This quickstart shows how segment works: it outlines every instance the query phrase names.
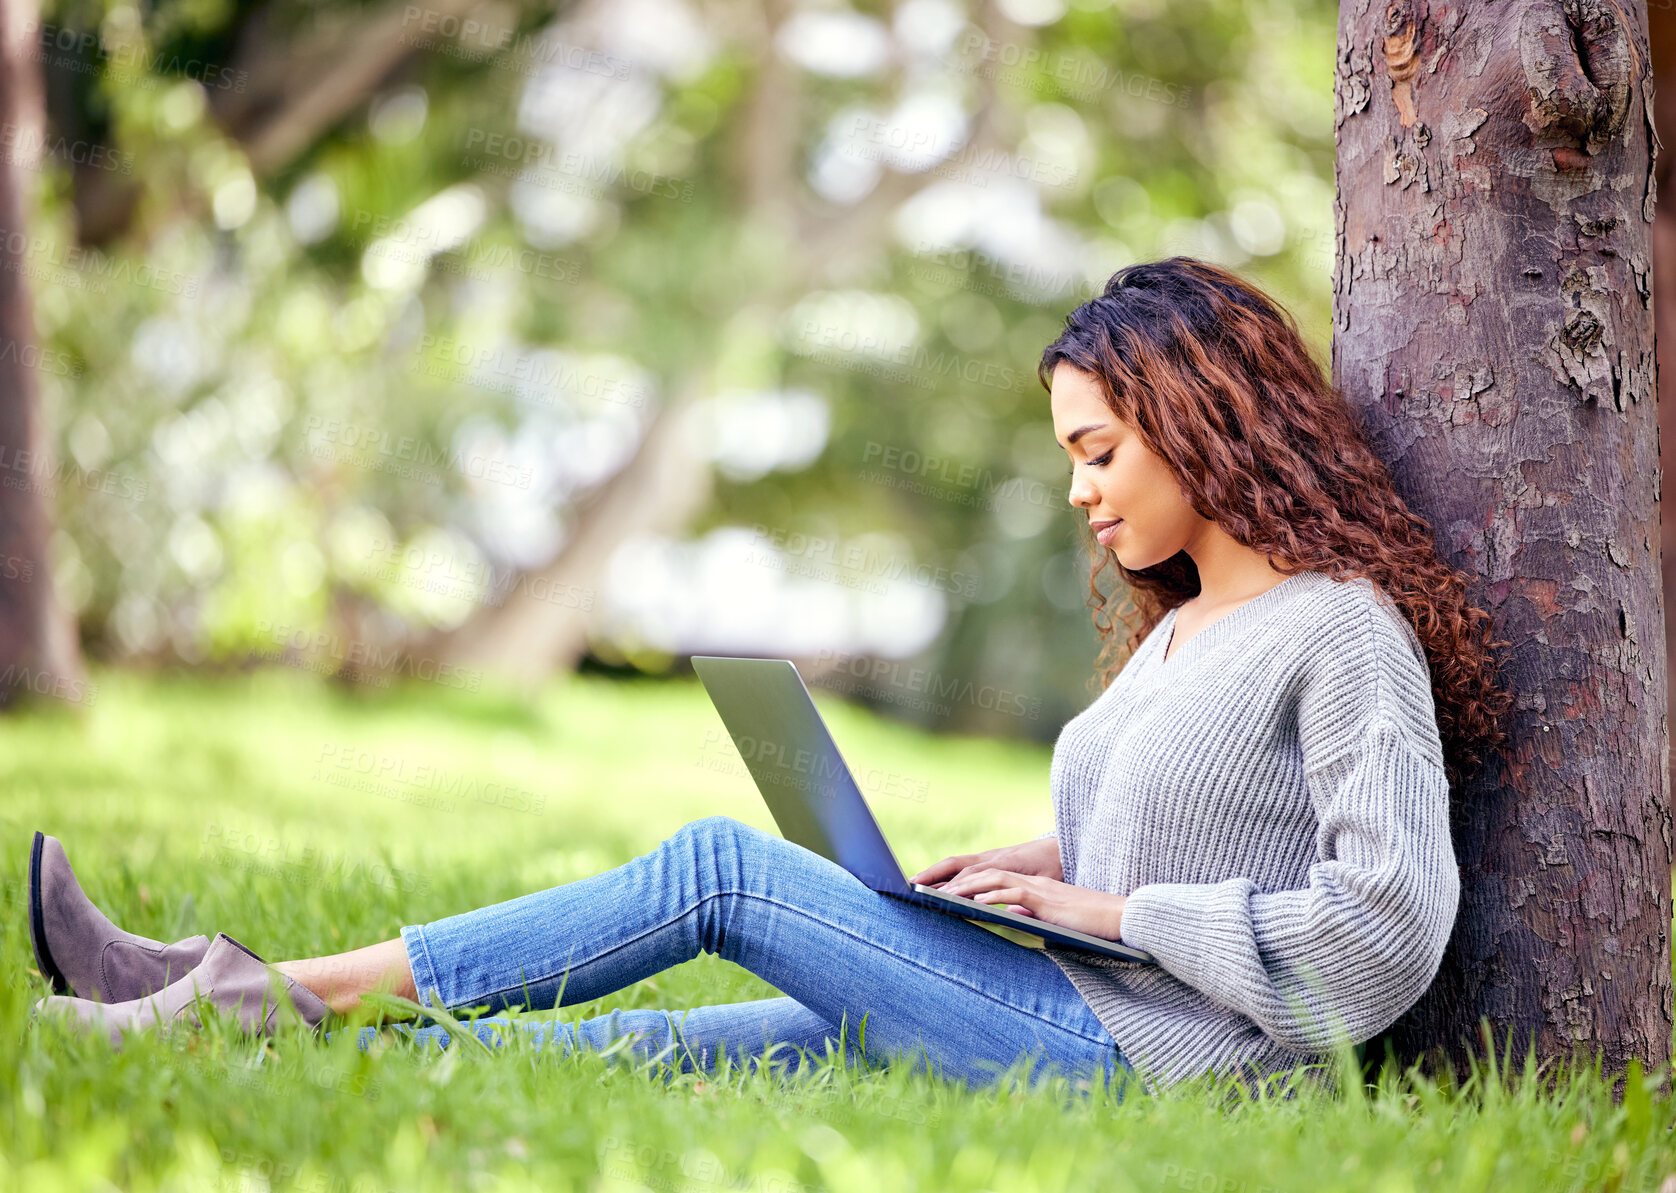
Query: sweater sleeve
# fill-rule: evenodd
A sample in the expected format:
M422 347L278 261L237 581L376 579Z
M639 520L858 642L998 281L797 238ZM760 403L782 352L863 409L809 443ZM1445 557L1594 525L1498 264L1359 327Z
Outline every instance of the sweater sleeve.
M1396 710L1381 709L1365 720L1351 745L1328 762L1305 769L1317 813L1316 853L1305 888L1266 892L1241 876L1212 884L1149 883L1130 892L1122 920L1122 942L1150 951L1167 972L1254 1021L1274 1040L1294 1048L1325 1052L1344 1039L1357 1044L1381 1032L1419 999L1434 977L1453 927L1459 899L1459 875L1449 833L1447 777L1435 756L1413 742Z

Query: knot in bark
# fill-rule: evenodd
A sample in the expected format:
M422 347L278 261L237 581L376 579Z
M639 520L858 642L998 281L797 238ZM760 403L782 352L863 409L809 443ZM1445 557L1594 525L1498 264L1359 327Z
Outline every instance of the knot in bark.
M1623 128L1629 112L1637 61L1630 35L1611 0L1534 0L1521 13L1518 36L1520 53L1527 84L1529 108L1525 121L1534 133L1568 141L1592 156Z
M1420 68L1420 59L1417 52L1418 24L1411 5L1413 0L1393 0L1386 9L1383 54L1401 124L1406 128L1415 124L1416 114L1411 83Z

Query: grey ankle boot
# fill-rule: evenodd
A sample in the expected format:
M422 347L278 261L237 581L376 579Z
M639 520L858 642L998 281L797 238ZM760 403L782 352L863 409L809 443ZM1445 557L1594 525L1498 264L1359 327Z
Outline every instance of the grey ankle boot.
M86 897L74 875L58 839L35 832L29 867L29 925L34 954L39 968L57 994L68 994L105 1003L119 1003L154 993L191 971L202 961L210 944L209 937L198 935L169 944L129 933L117 927Z
M282 1020L297 1021L315 1030L330 1013L328 1006L312 992L265 963L261 958L225 934L217 934L197 968L150 996L108 1005L80 998L48 997L35 1004L34 1014L68 1018L84 1031L105 1031L112 1045L120 1049L124 1032L171 1027L183 1021L197 1028L196 1000L200 995L216 1008L233 1011L246 1032L270 1036Z

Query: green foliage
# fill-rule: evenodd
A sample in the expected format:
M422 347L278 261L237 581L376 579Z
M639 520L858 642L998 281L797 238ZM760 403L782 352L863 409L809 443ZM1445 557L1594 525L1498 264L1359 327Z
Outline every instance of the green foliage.
M1619 1102L1597 1070L1537 1074L1531 1066L1486 1064L1449 1086L1394 1074L1342 1096L1250 1101L1188 1086L1150 1097L1006 1080L980 1090L836 1056L799 1076L731 1071L687 1077L619 1055L540 1053L515 1036L498 1049L414 1050L393 1035L362 1053L349 1033L248 1041L213 1020L202 1032L134 1038L120 1053L28 1017L45 986L30 964L23 896L29 834L37 826L61 837L91 897L128 928L162 938L223 929L271 959L349 948L393 936L398 929L627 861L691 818L721 812L766 825L761 799L713 746L714 715L696 684L611 683L580 677L549 691L539 704L411 688L354 697L280 671L220 682L102 674L97 700L81 719L41 712L0 723L1 939L9 966L0 998L0 1190L221 1190L692 1189L1103 1189L1256 1193L1260 1190L1667 1190L1676 1165L1672 1106L1655 1075L1630 1070ZM872 799L907 862L1036 833L1047 814L1047 752L1038 746L933 738L822 698L853 767L896 775L917 798ZM773 993L745 971L706 956L564 1017L629 1006L685 1007ZM539 812L476 800L459 779L542 796ZM413 778L423 765L454 790L455 810L418 804L442 788Z
M1329 311L1334 5L1076 3L1055 23L1028 29L962 3L947 47L858 78L824 77L776 60L752 24L693 7L694 27L713 52L690 67L652 65L616 48L602 70L561 71L553 112L595 130L589 87L618 72L652 104L643 125L605 150L564 149L525 122L542 46L595 45L581 21L612 6L577 4L573 21L504 5L484 18L518 42L495 54L466 39L427 35L393 79L269 174L254 168L225 116L289 37L332 30L320 53L353 36L364 13L353 3L55 0L44 20L94 48L44 54L57 128L115 154L124 176L49 161L34 280L42 334L67 367L44 378L62 460L56 570L90 644L109 657L234 661L289 651L286 635L395 644L456 624L482 606L495 573L541 560L560 541L600 450L686 387L726 403L739 392L807 388L832 412L826 449L810 467L723 476L711 508L689 512L698 532L733 523L850 542L866 535L916 566L976 577L942 594L950 620L914 666L1032 696L1042 715L1022 721L976 703L898 711L927 725L1044 737L1085 702L1094 637L1083 604L1086 568L1034 364L1064 314L1121 263L1184 251L1237 266L1290 305L1325 360ZM877 163L898 133L897 104L943 96L984 133L927 171L885 161L873 194L854 202L818 194L809 179L829 138L859 126L854 153ZM857 350L834 324L804 335L812 311L852 310L859 297L911 329L906 344ZM77 207L123 192L135 216L95 257L74 259ZM964 183L962 211L903 224L917 194ZM1006 260L996 241L1041 223L1043 247ZM408 550L444 564L447 593L398 563ZM925 236L976 212L976 230L941 247ZM611 658L648 658L627 641L600 645ZM909 6L872 6L886 32Z

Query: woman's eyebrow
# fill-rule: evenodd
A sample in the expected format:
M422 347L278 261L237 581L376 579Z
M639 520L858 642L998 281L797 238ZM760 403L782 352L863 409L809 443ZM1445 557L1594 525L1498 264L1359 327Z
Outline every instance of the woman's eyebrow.
M1067 435L1065 442L1066 447L1072 446L1083 436L1089 432L1103 428L1110 424L1100 423L1098 424L1088 424L1074 430Z

